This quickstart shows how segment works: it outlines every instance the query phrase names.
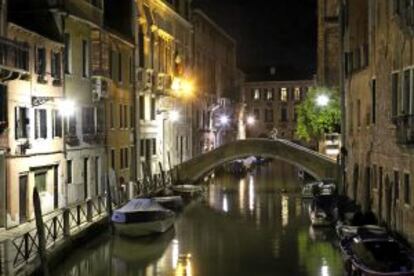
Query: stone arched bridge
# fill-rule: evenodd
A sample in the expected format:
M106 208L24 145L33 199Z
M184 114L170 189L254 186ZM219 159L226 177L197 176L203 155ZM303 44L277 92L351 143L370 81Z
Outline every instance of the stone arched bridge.
M251 156L255 156L268 157L282 160L301 168L317 179L333 179L338 180L339 172L339 167L335 161L319 153L299 145L286 140L251 139L241 140L226 144L214 150L196 157L177 166L177 174L179 182L194 183L215 168L227 162Z

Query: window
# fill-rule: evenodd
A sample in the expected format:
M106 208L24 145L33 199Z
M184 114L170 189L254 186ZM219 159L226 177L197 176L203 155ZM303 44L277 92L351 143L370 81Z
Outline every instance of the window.
M124 128L128 128L129 124L128 123L128 107L126 104L124 107Z
M294 100L296 101L300 101L301 99L301 89L299 87L295 87L294 92Z
M40 76L45 76L46 72L46 52L45 48L37 48L36 55L36 74L38 74Z
M410 175L406 173L405 175L404 173L404 203L407 204L411 204L411 196L410 179Z
M60 80L61 78L61 54L57 52L53 52L52 50L51 55L51 76L56 80Z
M124 164L124 150L122 147L120 150L119 160L120 162L120 169L124 169L125 165Z
M92 107L86 107L82 108L82 130L83 134L94 134L95 132L95 109Z
M151 98L151 115L150 119L153 120L155 120L156 106L156 100L155 98Z
M111 149L111 167L114 171L115 169L115 150L113 149Z
M16 107L15 110L15 137L17 141L17 139L28 138L29 119L28 116L28 108L22 107Z
M155 155L157 154L157 149L156 140L154 137L152 140L152 154Z
M129 166L129 155L128 148L125 148L124 151L124 168L128 168Z
M256 100L260 100L260 89L256 88L255 90L254 88L254 95L253 99Z
M254 112L254 116L256 120L260 120L260 110L258 109L254 109L253 114Z
M84 77L88 77L89 73L88 71L89 69L89 58L88 43L86 40L82 40L82 76Z
M71 184L73 181L73 173L72 160L67 160L66 163L67 182L67 184Z
M281 121L283 122L287 122L288 118L287 113L287 109L286 107L282 107L281 110Z
M53 110L52 115L52 137L62 137L62 117L59 111L57 110Z
M371 104L371 116L372 116L371 120L372 124L375 124L376 122L376 80L374 79L372 79L371 84L371 97L372 101Z
M139 108L140 120L145 120L145 97L143 96L139 96Z
M287 88L281 88L280 93L280 101L285 102L287 102L288 98L288 93Z
M120 51L118 54L118 81L121 82L122 82L122 54Z
M47 138L47 114L45 109L36 109L35 112L35 139L43 138L43 139Z
M108 55L109 65L109 70L110 78L113 79L114 79L114 53L112 49L110 47Z
M399 95L398 97L399 91L399 73L397 72L398 73L393 73L391 77L392 79L392 116L394 117L398 116L398 103Z
M395 199L399 199L399 192L400 180L399 171L394 171L394 191Z
M272 109L269 109L265 110L265 121L266 123L270 123L273 122L273 111Z
M71 116L68 120L69 121L68 123L67 130L69 135L76 136L77 131L76 126L77 128L76 118L75 116Z
M70 44L70 34L66 33L64 35L64 46L65 44L64 51L64 59L65 73L69 74L70 72L70 53L71 49Z
M110 120L110 128L112 128L113 130L114 126L114 107L113 103L110 103L109 109L110 115L109 122Z
M43 173L36 173L35 176L35 186L37 189L39 193L44 192L45 192L47 188L46 183L46 172L41 172Z
M272 88L271 90L267 90L267 97L266 95L267 100L272 101L274 96L274 91Z
M403 96L402 100L403 100L402 104L402 108L401 113L404 115L408 115L409 113L410 94L410 70L406 70L404 71L403 88Z

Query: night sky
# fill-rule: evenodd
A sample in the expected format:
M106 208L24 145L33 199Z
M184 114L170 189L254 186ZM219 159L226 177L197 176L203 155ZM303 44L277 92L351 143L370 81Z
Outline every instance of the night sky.
M276 66L277 79L293 79L310 78L315 74L316 52L316 21L317 23L316 0L302 0L298 1L292 0L194 0L194 6L200 8L238 41L238 59L239 67L252 79L256 79L271 66Z

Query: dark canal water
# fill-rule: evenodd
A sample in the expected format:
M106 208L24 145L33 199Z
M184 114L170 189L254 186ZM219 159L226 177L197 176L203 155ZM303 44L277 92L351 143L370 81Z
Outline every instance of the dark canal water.
M343 268L340 254L334 245L336 236L332 230L310 228L306 203L302 202L299 191L299 185L294 168L286 164L275 161L240 180L228 175L217 177L209 183L204 200L190 204L179 217L176 222L175 229L161 236L135 240L125 239L104 234L89 243L65 260L51 275L215 275L303 275L320 276L343 275Z

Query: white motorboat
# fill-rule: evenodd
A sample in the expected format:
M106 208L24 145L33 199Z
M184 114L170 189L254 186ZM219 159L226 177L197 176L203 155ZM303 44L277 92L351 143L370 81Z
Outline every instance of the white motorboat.
M159 197L153 197L154 200L158 203L165 208L172 210L179 210L183 208L184 204L183 200L181 196L161 196Z
M173 226L175 217L174 212L163 207L153 199L145 198L138 199L134 199L130 201L122 207L114 211L112 218L112 222L113 222L117 233L121 235L133 237L147 236L147 235L163 233Z
M202 192L203 191L201 186L192 185L188 184L184 184L186 185L178 185L172 186L172 189L174 193L188 199L188 198L192 198L197 196L201 194Z

